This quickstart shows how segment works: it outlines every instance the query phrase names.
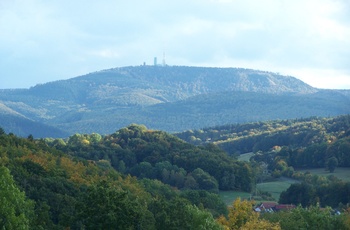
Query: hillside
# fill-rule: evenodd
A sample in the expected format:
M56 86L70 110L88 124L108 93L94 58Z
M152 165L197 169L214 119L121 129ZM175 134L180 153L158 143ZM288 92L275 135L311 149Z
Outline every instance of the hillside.
M269 151L276 146L286 146L294 149L301 148L305 148L313 144L333 143L339 139L350 136L350 115L345 115L341 116L324 118L314 117L303 119L275 120L263 122L254 122L242 124L232 124L182 132L175 135L191 144L204 145L210 143L216 144L230 154L239 154L249 152Z
M136 178L113 169L110 162L104 159L88 160L74 156L50 147L42 140L19 138L12 134L7 134L0 128L0 219L0 228L5 229L157 229L201 229L204 225L208 229L221 229L219 225L214 218L227 213L226 207L217 194L202 190L191 190L181 191L174 187L169 186L157 180ZM196 170L205 174L198 174L198 178L207 177L208 173ZM111 155L118 154L118 150L110 148ZM185 143L184 150L194 147ZM72 141L67 144L67 148L73 148ZM193 219L198 219L194 223Z
M297 225L306 228L322 220L317 226L323 229L349 229L349 212L345 209L349 207L350 198L349 193L350 183L339 180L334 177L322 177L294 171L289 165L295 160L317 159L322 153L321 149L326 144L329 157L336 157L341 161L349 158L350 141L349 116L342 116L337 118L300 120L271 123L270 130L279 129L291 133L302 131L315 137L321 137L325 133L330 138L306 145L301 151L283 147L279 150L258 153L251 162L239 162L213 144L202 146L193 146L166 132L148 129L142 125L131 125L108 135L92 134L75 134L66 139L46 139L21 138L0 129L0 194L0 227L6 229L216 229L222 229L237 220L236 216L244 215L244 223L251 229L256 229L263 224L267 226L282 226L275 229L292 229L295 223L289 220L300 219L300 212L306 220ZM217 194L219 188L224 190L253 191L256 182L263 179L265 171L260 163L270 159L268 163L274 177L288 174L301 181L292 185L281 195L280 203L304 205L285 212L273 212L259 215L253 208L253 201L236 199L231 207L227 207ZM256 127L261 133L265 129L254 124L244 124L239 128L244 129ZM336 208L342 212L335 215L330 207ZM253 219L246 220L247 212ZM323 129L323 124L328 124L327 129ZM310 127L319 133L310 132Z
M236 156L242 153L249 153L250 157L249 161L253 166L256 173L256 181L265 182L271 182L282 176L297 180L301 183L294 183L285 191L280 196L280 203L287 203L300 204L305 207L312 205L318 204L322 206L327 206L345 208L350 198L349 194L349 182L343 181L335 176L334 172L340 167L348 172L350 165L350 115L345 115L336 117L299 119L287 120L280 120L220 126L198 130L194 130L178 133L177 136L191 143L200 145L213 143L223 149L231 155ZM316 170L323 171L322 175L311 174L308 170Z
M57 128L38 122L34 121L11 109L0 102L0 121L1 126L0 127L10 133L15 133L20 136L27 136L31 134L37 137L59 137L66 136L69 134Z
M322 90L314 88L293 77L280 75L273 73L255 70L235 68L216 68L173 66L138 66L136 67L124 67L100 71L66 80L51 82L26 89L0 90L0 102L8 109L13 111L12 116L18 115L33 122L47 125L65 131L60 134L55 132L47 136L68 136L64 133L72 134L77 132L84 133L97 132L103 134L111 133L120 128L133 123L144 124L150 128L173 132L226 124L258 121L264 120L298 118L313 116L332 116L350 113L350 93L346 90ZM5 125L9 119L16 120L12 117L5 117L0 121L0 125L7 130L23 136L29 135L28 131L18 132L14 126L11 130ZM44 137L41 133L34 132L35 137ZM4 108L0 106L0 113Z

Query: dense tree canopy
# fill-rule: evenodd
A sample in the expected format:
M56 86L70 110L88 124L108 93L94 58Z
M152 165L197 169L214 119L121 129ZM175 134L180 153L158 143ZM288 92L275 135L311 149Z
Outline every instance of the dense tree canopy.
M208 189L213 191L224 190L237 190L250 191L254 178L252 171L248 163L239 162L216 146L211 144L201 147L197 147L189 144L174 136L161 131L148 130L145 126L133 124L114 133L100 138L97 134L86 135L76 134L70 137L66 143L58 145L54 140L49 141L50 145L68 153L72 156L81 158L87 160L106 160L110 162L112 167L117 170L124 173L129 173L140 178L158 179L164 183L174 186L180 189L184 188L197 189Z
M26 198L25 193L21 192L14 182L12 175L11 177L10 172L5 166L0 166L0 229L7 229L11 230L20 229L29 229L31 225L30 221L34 218L34 203Z
M0 227L6 229L281 229L289 229L308 228L311 224L319 229L350 229L349 205L350 201L350 184L331 176L327 178L294 171L299 167L326 167L330 171L337 170L337 166L347 166L349 162L350 131L346 123L348 116L338 118L321 120L319 124L312 119L307 121L310 127L326 127L321 136L313 132L307 133L302 126L294 124L295 138L300 138L299 133L304 133L305 146L294 145L274 146L266 151L257 151L250 162L239 161L211 143L200 146L194 146L164 132L151 130L141 125L130 125L110 135L88 134L76 134L67 139L36 139L32 136L20 138L11 133L7 135L0 127ZM302 205L293 211L260 215L253 211L253 202L238 199L228 209L218 194L218 190L229 190L250 191L255 182L263 178L263 171L268 171L272 177L285 176L292 177L300 181L281 194L280 202ZM337 214L330 208L322 209L317 206L338 208L342 214ZM287 130L287 129L275 123L276 129ZM241 130L242 134L252 135L246 130ZM253 124L248 124L244 127L255 128ZM212 138L216 137L217 132L211 132ZM303 218L299 222L295 223L301 214ZM324 121L329 126L322 126Z

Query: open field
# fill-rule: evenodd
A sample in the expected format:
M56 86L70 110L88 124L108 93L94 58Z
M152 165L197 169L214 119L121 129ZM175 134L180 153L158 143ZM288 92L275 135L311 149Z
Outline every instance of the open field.
M304 173L306 172L309 172L316 175L323 176L327 177L332 175L344 181L350 182L350 168L338 167L337 167L333 173L327 171L326 172L324 168L312 169L296 170Z
M245 161L249 162L251 157L254 156L254 153L252 152L248 153L245 153L240 155L238 158L239 161Z
M297 180L289 179L291 178L282 177L277 180L277 181L261 183L257 184L257 189L261 191L268 192L271 194L274 199L278 202L281 192L282 192L288 189L291 184L299 182Z
M291 184L299 182L297 180L289 179L291 178L282 177L277 180L277 181L261 183L257 184L257 189L262 191L271 193L272 197L278 202L279 198L281 192L286 190ZM228 205L232 204L233 201L239 197L243 199L247 199L251 197L251 194L247 192L229 191L220 191L219 194L223 201Z

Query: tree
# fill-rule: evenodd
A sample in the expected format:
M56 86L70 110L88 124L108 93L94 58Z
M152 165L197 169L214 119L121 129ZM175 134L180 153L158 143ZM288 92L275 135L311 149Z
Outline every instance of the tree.
M218 192L218 183L215 178L211 176L211 175L200 168L196 168L191 174L198 184L199 185L199 189L203 189L205 190L214 192Z
M3 166L0 166L0 228L8 230L25 229L30 229L30 221L33 217L34 213L34 203L26 198L25 193L20 191L16 185L13 178L10 173L9 169Z
M244 230L263 229L277 230L281 229L278 223L272 223L268 221L259 218L259 214L253 210L254 201L241 200L240 197L234 201L232 205L229 209L228 219L222 216L217 221L223 225L224 225L225 229L228 230L240 229Z
M175 199L166 200L162 198L155 198L150 206L150 210L154 213L154 216L156 221L156 225L154 229L177 229L204 230L208 229L213 230L222 230L222 226L218 223L215 220L210 212L201 209L196 206L190 204L188 200L178 197L173 198Z
M0 128L0 135L2 135L6 134L3 128L1 126Z
M150 213L145 205L140 203L138 199L133 199L129 196L128 192L111 184L106 181L102 181L95 185L93 185L88 189L87 193L81 202L78 208L80 212L79 216L86 229L148 229L155 225L154 224L152 213Z
M326 163L326 168L331 172L329 173L333 173L335 169L338 165L338 161L336 157L332 156L334 157L329 158Z
M328 207L324 208L320 208L318 204L315 206L309 206L308 208L304 208L299 205L298 207L289 211L282 211L274 213L266 213L262 216L267 220L273 222L278 222L282 229L294 230L305 229L311 230L332 229L350 229L350 225L345 220L350 217L345 214L338 215L334 215L332 209Z

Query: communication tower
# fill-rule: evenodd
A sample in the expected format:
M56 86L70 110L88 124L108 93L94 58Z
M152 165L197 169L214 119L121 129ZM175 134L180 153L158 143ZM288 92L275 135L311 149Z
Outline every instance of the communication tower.
M162 65L165 66L166 66L165 57L165 52L163 52L163 56Z

